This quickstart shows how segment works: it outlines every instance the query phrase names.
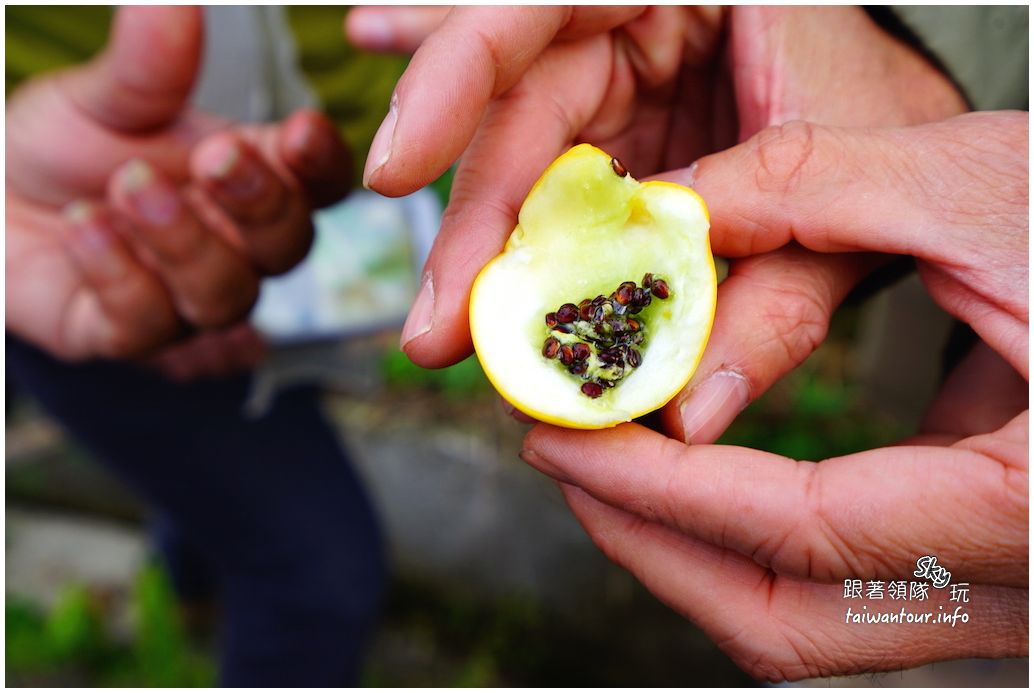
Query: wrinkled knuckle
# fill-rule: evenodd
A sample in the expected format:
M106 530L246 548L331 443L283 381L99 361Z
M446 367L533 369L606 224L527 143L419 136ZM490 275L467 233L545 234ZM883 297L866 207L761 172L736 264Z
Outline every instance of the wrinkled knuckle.
M818 297L806 292L794 289L784 289L774 296L775 301L767 316L771 329L782 346L790 362L796 364L803 362L825 339L828 328L828 317L825 303Z
M781 125L768 128L755 135L755 153L757 158L756 181L759 190L783 194L792 194L798 190L804 175L814 157L817 126L804 121L792 121Z
M797 550L806 558L808 578L833 582L845 575L867 575L881 566L883 562L878 546L871 545L858 531L846 529L852 525L845 520L840 507L824 489L822 469L822 463L807 463L810 470L805 482L805 490Z

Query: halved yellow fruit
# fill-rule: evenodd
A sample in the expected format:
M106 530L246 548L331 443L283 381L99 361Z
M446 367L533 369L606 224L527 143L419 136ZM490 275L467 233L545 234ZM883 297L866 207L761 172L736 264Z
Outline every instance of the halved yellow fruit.
M528 194L503 252L484 267L471 289L470 320L473 342L484 371L499 393L517 409L540 421L573 428L594 429L614 426L662 407L684 387L697 367L709 336L715 310L717 279L708 237L709 215L705 203L692 189L666 182L637 182L618 161L593 146L582 144L570 149L550 165ZM562 311L558 329L556 314L565 303L581 308L579 317L571 321L570 306ZM574 366L570 349L579 342L585 346L576 347ZM664 285L652 290L649 284L659 279Z

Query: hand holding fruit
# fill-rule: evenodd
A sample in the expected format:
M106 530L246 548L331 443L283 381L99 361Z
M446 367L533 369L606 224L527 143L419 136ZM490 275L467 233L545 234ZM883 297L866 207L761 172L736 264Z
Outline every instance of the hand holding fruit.
M539 426L527 437L525 460L561 481L567 499L596 542L665 601L699 624L753 675L775 679L909 666L939 658L1016 655L1026 652L1027 304L1014 288L1027 286L1026 121L1015 113L970 116L920 128L872 131L826 128L800 123L762 130L794 118L841 126L902 126L945 118L965 110L961 98L929 64L878 30L856 9L737 8L731 9L728 65L716 59L717 15L682 9L457 10L423 46L398 88L375 155L367 163L368 185L398 195L436 176L466 147L449 209L403 338L406 353L423 365L446 365L470 352L466 307L472 280L512 231L520 202L541 170L573 141L586 138L616 154L640 177L688 164L700 156L758 134L739 147L662 177L696 187L711 208L715 251L735 258L719 291L715 329L694 381L664 414L680 439L711 443L746 404L806 357L824 337L830 316L847 292L888 254L913 254L936 301L972 325L983 340L951 376L914 444L812 464L747 450L680 443L630 423L598 433ZM859 627L846 624L839 578L907 577L918 555L935 554L973 585L982 616L963 629L933 628L921 633L895 626Z
M423 43L397 87L391 108L367 162L366 184L390 196L407 193L439 176L464 150L441 231L425 270L424 285L403 334L403 350L420 365L436 367L456 362L472 351L466 305L475 275L499 252L513 228L521 202L546 166L576 141L588 141L620 159L634 176L642 178L688 165L701 156L725 148L767 126L795 118L846 126L903 125L954 115L966 107L952 85L925 60L877 28L859 8L782 8L576 7L494 8L463 7L453 10L435 33ZM838 302L878 261L871 258L818 257L783 252L766 262L733 263L732 273L741 278L722 291L719 306L744 301L763 302L775 315L785 303ZM784 373L804 359L819 327L796 323L792 309L778 320L739 325L759 349L752 357L777 361ZM353 12L391 24L400 13L384 8L365 7ZM350 36L360 44L384 49L384 39L372 40L350 19ZM732 326L718 315L715 339ZM789 353L778 344L782 341L800 346ZM753 290L777 285L779 292ZM716 254L731 254L715 243ZM730 40L719 41L727 27Z
M799 123L767 130L729 151L701 159L692 183L717 209L711 233L717 242L764 253L794 242L819 253L869 251L914 255L929 292L943 308L970 325L982 340L948 379L917 437L900 445L818 462L800 462L744 448L681 444L635 424L589 433L538 425L525 440L524 460L558 481L570 506L599 548L638 577L656 596L696 623L751 675L772 680L895 669L951 658L1022 656L1027 653L1028 497L1028 207L1027 116L1018 112L965 115L934 125L876 131L826 128ZM919 556L932 555L952 570L953 582L971 582L968 624L859 624L846 622L842 580L907 580ZM869 611L949 611L958 605L935 599L929 602L867 602ZM767 386L771 375L744 360L735 376L744 384L744 395ZM825 304L816 306L815 322L828 318Z
M109 47L91 64L31 81L12 95L7 108L7 181L6 196L7 328L60 358L76 360L97 357L121 358L145 354L174 340L188 328L218 328L238 322L252 306L261 275L285 271L305 255L311 239L310 209L338 199L349 189L350 157L329 121L315 112L301 112L277 125L237 126L185 106L201 60L201 12L197 7L123 8L117 14ZM243 357L255 349L234 352Z

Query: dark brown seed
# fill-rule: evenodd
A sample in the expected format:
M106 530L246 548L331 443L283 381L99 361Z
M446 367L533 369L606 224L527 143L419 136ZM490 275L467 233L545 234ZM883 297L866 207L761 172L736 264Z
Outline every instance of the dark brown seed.
M600 361L609 365L623 365L624 361L621 348L613 347L602 351L598 355Z
M596 382L601 386L606 389L613 388L617 382L610 380L604 379L600 379Z
M624 165L615 157L613 157L610 162L614 173L620 177L624 177L629 174Z
M558 324L553 328L553 331L568 334L575 332L573 326L569 324Z
M547 358L552 359L556 357L560 349L560 343L557 339L550 337L545 340L542 350L542 355Z
M546 326L553 327L557 325L557 318L556 313L551 312L551 313L546 314L545 319Z
M643 278L642 283L642 288L648 289L652 286L653 278L652 273L646 273Z
M563 324L570 323L576 320L578 317L579 312L578 307L570 303L564 303L558 310L556 314L557 321Z
M584 299L579 305L579 319L585 321L590 320L593 309L592 302L588 299Z
M581 387L581 392L591 398L599 398L603 393L603 387L597 383L593 382L586 382Z
M615 292L614 297L617 303L625 306L631 302L636 291L636 286L634 282L623 282Z
M627 331L632 332L636 332L640 331L641 327L641 323L633 318L629 318L626 323L627 327Z
M570 373L576 375L580 375L584 374L587 370L587 363L582 360L578 360L571 364L571 365L568 369Z
M642 359L641 355L639 351L633 348L629 348L627 358L628 365L633 368L637 368L641 365Z
M573 356L575 360L584 360L588 358L591 352L589 345L582 342L579 342L574 344L572 348Z
M651 285L651 290L654 296L660 299L667 299L670 295L669 287L663 279L655 279Z
M569 345L562 345L559 350L559 359L562 364L566 366L570 365L574 360L572 347Z
M595 306L598 306L607 300L605 296L599 295L590 302Z

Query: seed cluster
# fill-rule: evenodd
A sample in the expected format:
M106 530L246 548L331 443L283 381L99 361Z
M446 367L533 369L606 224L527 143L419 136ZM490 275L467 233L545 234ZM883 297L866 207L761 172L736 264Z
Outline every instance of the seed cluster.
M579 304L566 303L544 316L549 335L542 346L542 355L548 359L557 359L571 374L582 378L581 392L591 398L597 398L641 365L643 357L639 349L645 338L645 323L637 315L652 302L652 298L667 299L670 295L670 289L664 280L648 272L643 278L641 286L632 281L623 282L607 297L600 295L593 299L585 298Z

